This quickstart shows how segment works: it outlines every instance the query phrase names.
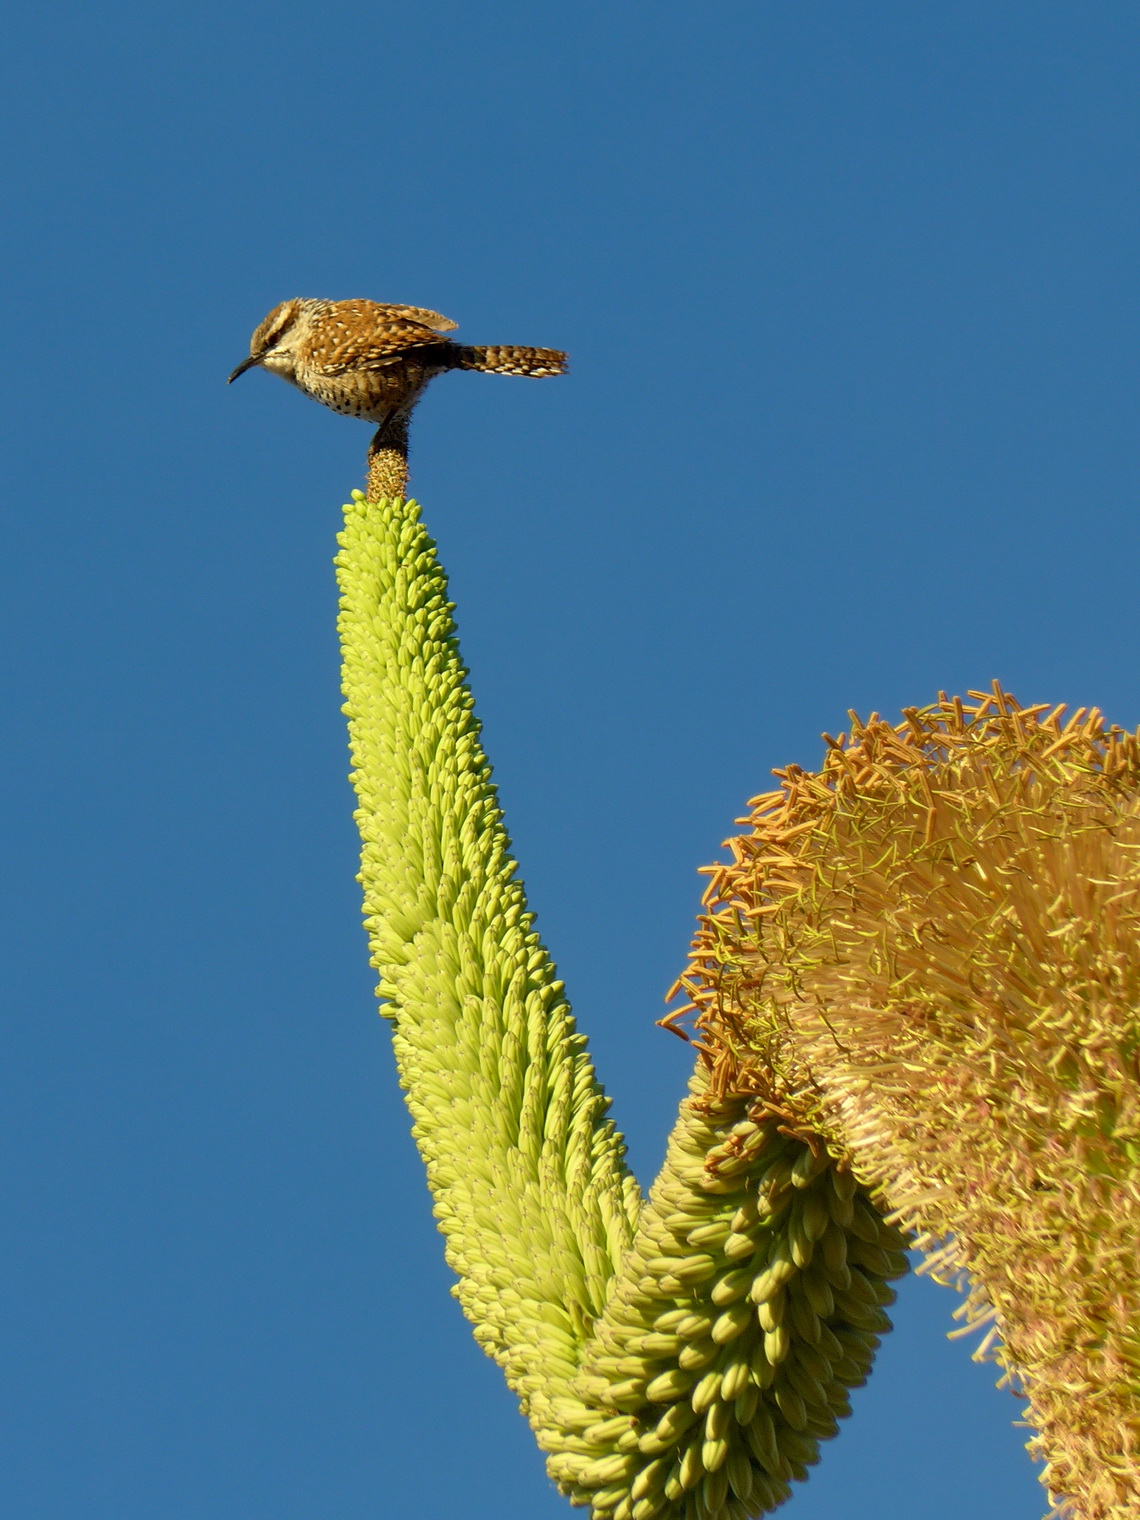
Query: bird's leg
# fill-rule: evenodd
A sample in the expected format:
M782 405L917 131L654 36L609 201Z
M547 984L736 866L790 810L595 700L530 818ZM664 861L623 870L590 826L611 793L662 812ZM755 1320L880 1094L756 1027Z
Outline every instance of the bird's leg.
M369 447L366 492L366 498L371 501L401 498L405 495L408 476L408 440L410 408L404 407L390 413L373 437Z

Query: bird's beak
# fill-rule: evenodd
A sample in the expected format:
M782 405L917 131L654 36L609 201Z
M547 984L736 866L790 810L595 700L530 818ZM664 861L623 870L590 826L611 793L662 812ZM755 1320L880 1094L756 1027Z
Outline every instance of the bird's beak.
M261 362L260 356L251 355L240 363L234 370L228 378L227 384L232 382L249 369Z

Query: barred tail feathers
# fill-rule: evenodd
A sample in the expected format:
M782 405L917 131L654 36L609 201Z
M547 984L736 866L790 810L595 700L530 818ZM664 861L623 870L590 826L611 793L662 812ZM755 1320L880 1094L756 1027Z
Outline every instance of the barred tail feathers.
M561 351L531 347L454 345L455 368L534 377L540 377L563 374L567 371L567 354Z

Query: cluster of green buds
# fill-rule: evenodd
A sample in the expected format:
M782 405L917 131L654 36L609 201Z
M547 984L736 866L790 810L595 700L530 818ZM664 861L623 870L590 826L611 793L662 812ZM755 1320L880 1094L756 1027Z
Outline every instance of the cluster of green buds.
M766 1102L760 1088L714 1093L700 1062L649 1199L642 1199L551 959L539 938L516 872L459 653L445 578L414 503L357 498L347 508L338 562L345 693L359 806L366 925L405 1094L463 1311L517 1394L560 1490L600 1520L744 1520L781 1504L848 1410L848 1391L865 1380L893 1295L887 1281L906 1270L902 1239L855 1180L842 1153Z
M895 1294L887 1282L908 1270L903 1240L820 1141L783 1132L782 1121L745 1097L712 1100L698 1075L679 1115L662 1169L643 1212L634 1242L585 1353L575 1400L557 1403L567 1434L547 1462L550 1473L574 1502L590 1504L594 1516L625 1520L739 1520L776 1508L818 1457L819 1442L838 1433L838 1420L850 1412L848 1392L865 1381Z

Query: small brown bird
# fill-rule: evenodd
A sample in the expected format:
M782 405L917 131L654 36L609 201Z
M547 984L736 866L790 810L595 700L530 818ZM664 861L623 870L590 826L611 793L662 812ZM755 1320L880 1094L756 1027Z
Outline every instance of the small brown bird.
M229 382L256 365L287 379L309 396L340 413L363 418L379 424L369 451L368 498L402 495L406 485L408 418L428 383L437 375L456 368L537 377L565 374L567 355L560 351L528 347L463 346L444 336L458 325L433 310L361 300L332 301L292 298L275 307L252 334L249 356L229 375Z

